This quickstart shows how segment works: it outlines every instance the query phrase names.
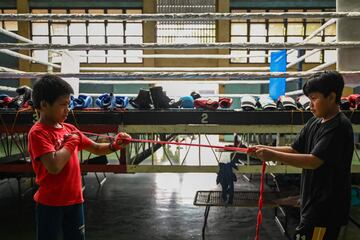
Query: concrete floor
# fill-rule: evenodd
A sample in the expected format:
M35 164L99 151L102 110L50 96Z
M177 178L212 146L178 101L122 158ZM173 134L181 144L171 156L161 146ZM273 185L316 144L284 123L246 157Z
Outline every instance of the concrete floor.
M109 175L104 185L100 188L93 174L85 176L86 182L85 196L86 200L86 239L90 240L107 239L129 239L133 240L158 239L202 239L201 231L203 222L204 207L192 206L196 190L212 190L217 189L215 182L216 174L163 174ZM3 182L0 186L0 240L30 240L35 238L34 208L31 193L26 195L22 200L18 201L17 194L16 181L12 180L8 182ZM257 208L233 208L213 207L210 211L205 239L212 240L254 239L257 212ZM268 240L275 239L279 240L286 239L281 233L273 220L274 214L273 209L264 209L263 215L264 217L261 232L261 238ZM258 185L257 181L250 183L239 177L236 187L237 190L258 190ZM290 229L296 225L296 218L292 217L290 223Z

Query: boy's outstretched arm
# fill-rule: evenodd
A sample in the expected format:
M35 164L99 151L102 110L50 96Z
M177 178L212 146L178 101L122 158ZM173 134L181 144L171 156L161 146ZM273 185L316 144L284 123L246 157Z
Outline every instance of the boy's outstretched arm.
M92 144L91 144L84 149L96 155L106 155L114 152L124 147L130 143L129 139L131 139L131 136L126 133L122 132L121 132L116 135L115 140L111 143L97 143L92 141Z
M260 145L256 145L255 148L257 149L261 148L265 148L273 150L280 152L287 153L299 153L296 150L289 146L274 146Z
M253 156L263 161L278 161L285 164L301 168L310 169L315 169L319 167L323 164L323 160L311 154L310 154L288 153L276 151L271 149L265 148L257 148L256 151L251 154Z

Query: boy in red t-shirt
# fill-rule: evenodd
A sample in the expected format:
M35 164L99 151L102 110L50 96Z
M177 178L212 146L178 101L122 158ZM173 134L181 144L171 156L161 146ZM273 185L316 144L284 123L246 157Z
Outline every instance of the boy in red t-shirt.
M104 155L118 150L127 145L131 137L125 133L119 133L116 137L114 142L110 143L96 143L88 138L72 125L64 122L67 117L69 110L70 95L74 92L71 87L65 80L53 75L46 75L38 80L33 87L33 103L40 115L39 121L30 129L28 136L28 148L31 158L34 171L36 175L36 183L40 186L34 197L36 204L36 230L37 240L56 240L61 234L65 240L76 239L85 239L85 230L83 204L84 201L82 191L81 174L78 156L78 151L83 149L98 155Z

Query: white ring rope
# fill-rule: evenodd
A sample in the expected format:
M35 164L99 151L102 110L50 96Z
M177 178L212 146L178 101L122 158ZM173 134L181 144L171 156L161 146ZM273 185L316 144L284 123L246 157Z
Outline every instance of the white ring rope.
M80 70L85 71L110 71L115 72L119 71L124 72L159 72L172 72L170 71L177 72L204 72L208 71L213 72L239 71L268 71L271 69L268 67L213 67L209 68L201 67L81 67Z
M3 91L15 92L16 90L16 88L12 87L4 86L0 86L0 90Z
M305 74L307 72L313 72L322 70L327 68L334 64L336 64L336 61L330 61L332 62L327 62L317 66L306 71L305 70ZM299 78L287 78L287 81L291 81L296 80Z
M265 12L263 13L172 13L150 14L0 14L0 20L14 20L23 21L46 20L109 20L132 21L136 20L151 21L161 21L182 20L186 21L201 20L211 21L212 20L225 20L248 19L277 19L300 18L304 19L309 18L360 18L360 12L294 12L272 13Z
M294 60L294 62L288 63L286 67L287 68L289 68L303 61L307 58L321 51L321 49L314 49L310 51L304 55Z
M137 55L125 54L114 55L100 54L95 55L93 54L81 54L78 56L83 57L107 57L128 58L140 58L161 59L195 59L228 59L239 58L243 59L246 58L265 57L269 57L269 54L248 54L244 55L234 54L184 54L141 54Z
M340 42L299 43L277 43L273 42L265 43L229 43L225 42L219 43L195 44L163 44L153 43L131 44L60 44L40 44L18 43L0 43L0 49L18 50L31 49L41 50L54 49L81 50L111 50L115 49L124 50L138 50L155 49L153 50L168 49L180 50L189 49L255 49L259 50L286 49L326 49L349 48L360 48L360 41L344 41Z
M109 80L105 81L89 80L80 80L80 83L93 84L161 84L161 81L154 81L135 80L130 81L124 80ZM228 80L222 81L216 80L208 80L209 82L217 84L269 84L270 80L240 80L242 81L236 80ZM336 61L332 61L334 62L325 63L315 67L305 72L312 72L322 70L334 64L336 64ZM288 78L287 77L286 82L290 82L296 80L300 79L299 78L293 77L292 78ZM204 83L204 81L195 81L191 79L192 80L190 80L192 84L200 83ZM172 81L183 81L183 79L172 79Z
M65 78L76 78L99 79L107 79L128 80L135 79L133 80L146 79L175 79L179 78L184 79L207 79L205 80L216 79L244 80L249 79L268 79L269 77L276 78L287 78L291 77L306 78L317 72L316 71L306 72L226 72L228 73L220 72L108 72L104 73L96 72L68 73L52 73L55 75ZM3 78L13 79L16 78L36 78L44 76L48 74L44 72L28 72L24 73L6 72L0 72L0 79ZM346 75L355 74L359 74L360 71L344 71L340 74Z
M124 80L109 80L105 81L89 80L80 80L80 83L91 84L161 84L161 81L154 81L135 80L130 81ZM236 80L227 80L223 81L213 80L208 80L209 82L217 84L269 84L269 80L240 80L242 81ZM336 61L332 61L334 62L325 63L317 66L305 72L312 72L322 70L334 64L336 64ZM286 82L290 82L296 80L300 79L299 78L293 77L292 78L288 78L287 77ZM191 80L192 85L193 84L200 83L204 83L204 81L197 81ZM172 81L185 81L182 79L172 79Z
M201 96L204 98L224 97L229 97L233 98L240 97L247 95L256 96L269 95L267 94L202 94ZM135 97L139 94L129 93L117 93L113 95L116 96L122 96ZM97 97L103 94L104 93L82 93L82 94L93 97ZM172 95L168 97L175 98L173 97L178 98L183 97L179 95ZM287 93L286 95L288 95Z
M124 80L109 80L105 81L89 80L80 80L80 83L91 84L161 84L161 81L154 81L135 80L130 81ZM240 80L242 81L236 80L227 80L223 81L215 80L209 80L207 81L212 83L219 84L269 84L270 80ZM334 62L325 63L315 67L305 72L312 72L322 70L334 64L336 64L336 61L332 61ZM287 77L286 82L290 82L296 80L300 79L299 78L293 77L292 78L288 78ZM198 81L190 79L191 83L194 84L200 83L204 83L204 81ZM182 79L172 79L172 81L185 81Z
M169 83L169 81L157 80L105 80L107 81L101 80L79 80L80 85L81 84L90 84L99 85L97 84L106 85L110 85L114 84L118 85L127 84L160 84L158 85ZM193 84L202 84L206 83L211 84L224 84L222 85L231 84L269 84L269 80L210 80L206 81L202 80L196 80L188 79L190 80L178 79L172 79L171 83L172 82L180 82L185 83L187 82ZM297 78L288 78L285 82L289 82L299 79Z
M228 42L220 43L190 44L184 43L172 44L150 43L144 43L134 44L130 43L118 44L41 44L19 43L0 43L0 49L18 50L31 49L41 50L54 49L81 50L105 50L109 49L132 50L149 50L172 49L181 51L185 49L255 49L259 50L286 49L317 49L315 48L324 49L351 48L360 48L360 41L345 41L343 42L334 42L304 43L277 43L273 42L265 43L226 43Z

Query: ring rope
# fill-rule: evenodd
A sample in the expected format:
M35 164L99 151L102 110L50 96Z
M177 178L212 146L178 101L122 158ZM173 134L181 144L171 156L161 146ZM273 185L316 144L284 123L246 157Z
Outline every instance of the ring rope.
M172 79L176 78L189 79L227 79L231 80L252 79L268 79L269 77L276 78L284 78L295 77L304 78L309 77L318 71L304 72L225 72L227 73L221 72L105 72L93 72L71 73L51 73L64 78L77 78L100 79L105 80L103 79L115 78L119 80L129 80L133 79L136 80L149 78L152 79ZM45 72L27 72L23 73L11 72L0 72L0 79L32 78L38 78L49 74ZM360 74L360 71L341 71L340 73L344 76L351 75L355 75Z
M265 12L263 13L172 13L150 14L0 14L0 20L15 20L22 21L45 20L108 20L131 21L139 20L146 21L162 21L183 20L188 21L199 20L203 21L220 20L252 19L277 19L300 18L304 19L309 18L360 18L360 12L293 12L273 13Z
M61 49L65 50L157 50L172 49L176 50L193 49L255 49L259 50L294 49L326 49L349 48L360 48L360 41L342 41L340 42L336 42L300 43L291 43L287 42L281 43L276 42L260 43L251 43L247 42L241 43L231 43L225 42L201 44L195 44L179 43L171 44L149 43L131 44L133 43L117 44L48 44L26 43L0 43L0 49L19 50L25 50L29 49L38 50L57 50Z

